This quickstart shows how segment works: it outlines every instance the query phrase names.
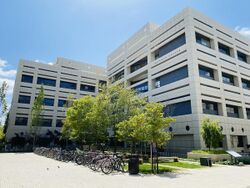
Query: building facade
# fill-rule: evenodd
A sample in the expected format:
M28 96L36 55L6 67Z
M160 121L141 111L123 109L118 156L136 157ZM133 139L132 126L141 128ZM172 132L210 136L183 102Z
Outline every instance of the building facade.
M73 98L79 98L86 95L90 95L95 96L98 91L98 84L106 84L106 75L105 68L89 64L79 62L63 58L58 58L56 62L52 65L25 60L20 60L19 66L17 72L9 118L9 123L7 133L7 139L11 138L17 134L29 135L29 126L31 122L31 112L33 103L41 88L43 85L45 94L44 101L44 109L42 115L43 117L41 129L39 134L45 134L48 130L52 131L57 130L59 131L62 125L62 121L65 117L65 105L69 96Z
M178 153L183 153L195 149L205 148L205 145L200 135L201 122L204 117L208 117L219 121L224 138L220 147L237 151L247 151L250 143L250 41L239 34L221 25L193 9L187 8L161 26L152 23L148 23L108 56L107 63L107 71L109 82L116 84L126 82L129 88L133 88L143 96L148 97L149 101L160 102L166 106L164 110L165 114L176 117L176 122L168 129L174 134L173 138L168 145L168 151Z

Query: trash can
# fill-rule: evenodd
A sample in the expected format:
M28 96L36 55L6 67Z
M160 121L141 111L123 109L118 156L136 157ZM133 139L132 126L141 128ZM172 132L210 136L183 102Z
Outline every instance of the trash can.
M139 173L139 156L137 155L130 155L129 158L128 166L128 170L130 175L134 175Z
M212 166L212 162L211 158L207 158L203 157L205 158L200 158L200 165L203 166L210 166L211 167Z

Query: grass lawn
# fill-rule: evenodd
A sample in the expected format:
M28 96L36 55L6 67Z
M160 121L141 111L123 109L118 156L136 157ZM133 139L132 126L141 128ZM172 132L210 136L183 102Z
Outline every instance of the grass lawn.
M210 154L228 154L223 150L192 150L193 153L197 153Z
M192 163L180 162L170 162L168 163L161 163L158 165L163 165L164 167L164 165L176 167L191 169L202 168L206 167L204 166L200 166L202 165Z
M151 164L149 163L142 163L144 164L140 164L139 167L139 173L146 174L152 174L151 168ZM170 172L176 171L177 169L173 167L174 168L170 167L162 166L159 163L159 173ZM128 166L126 163L125 169L126 171L128 170Z

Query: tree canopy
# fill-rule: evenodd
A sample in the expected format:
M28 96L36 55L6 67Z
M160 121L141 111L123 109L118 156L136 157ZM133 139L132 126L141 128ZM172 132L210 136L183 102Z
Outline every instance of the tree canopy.
M201 134L206 146L210 150L211 146L212 148L216 148L219 147L219 143L222 141L223 137L221 128L219 126L219 122L215 120L212 120L208 118L204 118L202 121L202 123Z

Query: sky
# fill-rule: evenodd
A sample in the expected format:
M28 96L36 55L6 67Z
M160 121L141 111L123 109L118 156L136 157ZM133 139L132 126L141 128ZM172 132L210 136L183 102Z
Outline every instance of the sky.
M26 59L39 61L49 63L55 61L57 57L62 57L98 65L105 66L107 56L116 48L144 25L148 22L154 22L160 25L162 24L186 7L192 7L228 27L250 38L250 14L249 10L250 4L250 0L149 0L0 0L0 85L5 79L9 84L8 97L8 103L10 104L17 66L20 59Z

